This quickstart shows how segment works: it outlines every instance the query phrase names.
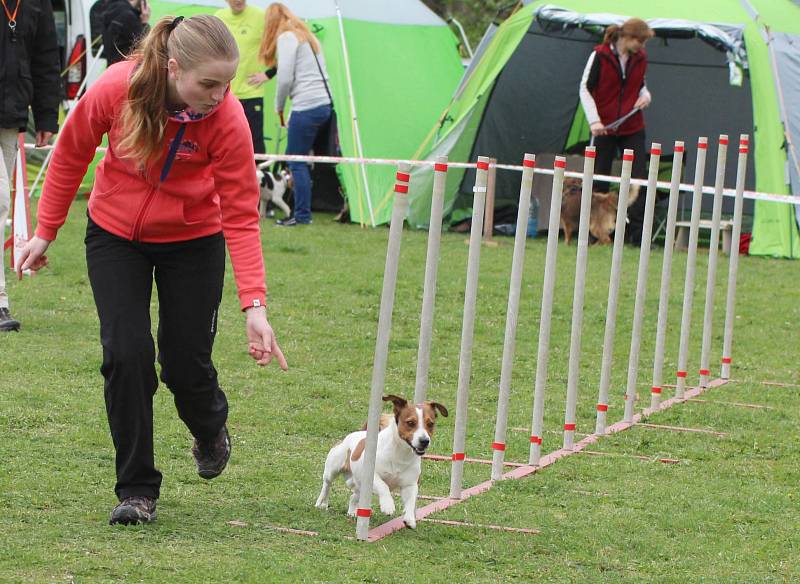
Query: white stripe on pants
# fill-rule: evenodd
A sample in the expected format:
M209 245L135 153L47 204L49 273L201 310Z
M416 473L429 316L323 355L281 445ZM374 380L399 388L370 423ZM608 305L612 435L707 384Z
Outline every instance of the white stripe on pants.
M15 161L18 145L19 130L15 128L11 129L0 128L0 147L4 164L0 164L0 252L6 239L6 224L11 208L11 187ZM5 270L5 253L2 253L0 264L0 307L9 308L8 296L6 291Z

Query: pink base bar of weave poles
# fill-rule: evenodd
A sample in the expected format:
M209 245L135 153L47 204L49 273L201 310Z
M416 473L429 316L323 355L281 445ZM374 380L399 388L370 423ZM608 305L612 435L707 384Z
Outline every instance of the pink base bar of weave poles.
M589 446L598 442L602 436L592 434L573 444L572 450L559 449L541 457L539 464L534 466L528 465L523 465L501 475L503 480L522 478L540 471L560 459L578 453ZM705 387L697 387L687 390L682 398L676 397L663 401L657 409L645 409L642 413L634 415L631 422L621 421L606 427L605 435L621 432L634 426L647 416L669 408L675 405L696 397L713 388L725 385L730 380L715 379ZM494 485L495 481L489 480L462 490L460 499L448 498L443 498L417 509L415 518L419 521L436 512L441 511L458 504L473 496L486 492ZM401 516L369 530L368 542L378 541L406 527Z

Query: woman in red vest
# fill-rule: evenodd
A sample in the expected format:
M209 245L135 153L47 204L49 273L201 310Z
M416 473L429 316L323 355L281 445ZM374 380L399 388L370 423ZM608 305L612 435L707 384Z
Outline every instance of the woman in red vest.
M645 84L647 56L643 46L654 34L645 21L638 18L631 18L620 25L611 25L606 30L603 43L595 47L588 60L580 83L580 99L593 136L597 154L595 169L598 174L609 174L614 158L620 156L624 149L633 149L635 154L632 172L633 178L646 178L646 157L644 117L641 111L651 103L651 96ZM628 210L629 225L627 231L628 241L636 245L641 244L645 197L639 197ZM634 110L638 110L617 127L611 129L605 128ZM602 192L608 192L608 183L598 182L595 190Z

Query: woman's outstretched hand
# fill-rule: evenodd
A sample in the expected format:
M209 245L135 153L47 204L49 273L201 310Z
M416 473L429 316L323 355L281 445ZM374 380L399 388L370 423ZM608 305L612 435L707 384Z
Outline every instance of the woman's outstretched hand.
M265 307L252 307L246 309L246 324L248 343L248 351L251 357L261 366L267 366L275 357L282 371L288 370L288 364L278 344L274 333L267 319Z

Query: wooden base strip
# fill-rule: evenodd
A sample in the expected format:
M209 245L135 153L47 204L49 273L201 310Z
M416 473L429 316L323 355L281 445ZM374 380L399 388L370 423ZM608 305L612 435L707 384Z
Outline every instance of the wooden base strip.
M424 460L452 462L452 457L439 455L427 454L422 456ZM467 463L474 463L492 465L494 461L490 460L465 457L462 460ZM526 464L506 461L502 462L506 466L527 466Z
M532 534L538 534L542 532L539 529L519 528L486 524L479 524L450 520L445 520L425 518L422 521L444 525L453 526L478 528L494 530L517 533Z
M724 405L747 408L756 409L763 409L774 410L775 408L770 406L759 404L746 403L736 402L730 402L713 400L709 400L693 398L686 401L702 403L706 403L718 405Z
M714 435L720 437L725 437L729 434L723 432L719 432L711 430L696 428L691 428L675 426L653 424L647 423L639 423L638 426L656 429L661 429L673 431L695 433L701 433Z
M651 462L653 461L658 462L674 464L682 463L682 461L678 459L657 457L655 458L642 455L638 455L626 453L620 453L596 451L584 450L581 453L596 456L610 456L634 458L640 460Z

